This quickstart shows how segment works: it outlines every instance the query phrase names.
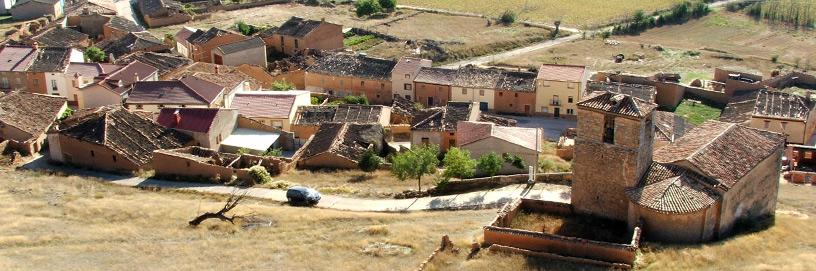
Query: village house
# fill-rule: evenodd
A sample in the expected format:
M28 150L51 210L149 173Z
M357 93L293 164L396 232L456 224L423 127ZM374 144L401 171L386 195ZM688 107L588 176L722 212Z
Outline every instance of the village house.
M538 74L536 81L536 112L546 116L576 118L577 103L584 95L590 72L585 66L555 65L551 64L545 64L539 67Z
M126 65L136 61L143 63L156 68L158 71L159 79L167 79L166 74L167 75L193 63L190 59L174 53L137 52L117 58L114 62L115 64L122 65Z
M742 67L721 67L719 68L715 68L713 80L709 82L709 87L716 91L725 93L725 97L733 97L736 92L758 90L759 90L765 87L761 84L763 78L760 72Z
M78 108L96 108L101 106L116 105L122 105L134 83L148 81L156 81L158 78L158 69L138 61L135 61L127 65L117 69L115 67L102 64L99 70L87 71L87 77L82 74L68 74L75 77L73 86L79 87L77 98Z
M35 47L38 53L31 63L27 70L26 76L28 81L27 87L27 91L35 93L48 94L64 97L69 97L70 80L66 80L66 73L69 63L74 62L84 62L84 58L83 53L76 49L63 47L47 47L39 48Z
M257 37L253 37L238 41L221 45L212 50L212 54L211 58L214 64L232 66L236 66L246 64L256 65L262 67L267 67L267 61L266 46L263 41L263 40Z
M593 77L593 82L607 82L621 85L621 89L628 89L640 88L644 89L643 85L655 87L655 97L654 102L663 108L674 109L681 101L684 97L687 91L692 92L696 90L706 91L698 87L685 85L680 83L680 76L676 74L657 73L651 76L647 76L628 74L624 74L617 72L612 73L604 72L598 72ZM613 85L607 85L606 91L615 86ZM594 86L599 88L599 85Z
M750 127L785 134L787 143L796 144L811 145L813 141L813 135L816 128L816 110L813 110L816 103L808 97L804 97L794 94L764 89L754 91L738 92L727 105L720 117L720 121L743 124Z
M22 92L15 91L5 94L0 93L0 142L9 141L9 146L24 155L29 155L40 151L46 138L46 132L50 129L52 125L67 109L67 104L65 99L60 97Z
M296 162L299 168L312 168L323 169L327 168L336 169L354 169L358 168L357 162L366 150L370 148L378 154L382 154L385 144L383 127L378 124L344 123L323 123L311 139L303 147L301 151L301 155Z
M70 28L65 28L61 26L57 26L46 30L30 37L25 40L25 43L32 45L35 43L39 46L44 47L61 47L84 48L89 47L91 42L88 35Z
M456 77L457 70L440 68L426 67L422 67L414 80L414 94L409 96L405 96L406 99L415 101L421 104L425 107L433 107L446 104L447 102L451 101L451 86Z
M215 108L222 107L227 99L225 92L225 88L216 84L192 76L182 78L177 80L163 81L142 81L134 83L124 103L125 107L130 109L157 113L165 107L174 108L183 108L187 107L196 108Z
M186 56L194 61L199 62L213 63L212 52L220 46L240 41L245 40L247 37L237 33L213 27L206 31L197 29L187 37L186 42L178 43L176 44L186 48L176 50L180 52L186 52ZM189 31L186 28L179 31Z
M231 109L207 108L164 108L159 111L156 122L163 126L188 135L192 137L196 146L216 150L220 149L220 143L230 135L235 127L238 116L237 110Z
M315 64L307 68L305 79L306 90L313 92L320 92L339 97L350 95L365 96L371 104L390 105L392 100L391 72L396 64L393 60L374 58L362 55L354 55L341 53L327 55L316 60Z
M237 180L249 184L254 184L255 180L250 171L251 167L259 165L265 168L270 175L276 176L288 169L289 165L286 161L276 157L260 156L249 154L232 154L219 152L215 150L194 146L175 149L154 151L152 162L155 175L165 179L178 179L217 183L229 183Z
M35 48L28 46L5 45L0 50L0 90L7 91L22 91L27 90L28 81L26 72L33 61L37 57L38 53Z
M611 92L629 95L638 98L642 100L656 103L656 88L650 85L634 84L616 82L606 81L596 81L592 80L587 82L587 89L585 94L590 94L594 92Z
M184 12L182 4L172 0L137 0L137 7L142 18L147 27L154 28L168 25L181 24L192 20L193 16Z
M64 13L64 0L18 0L11 8L11 14L13 19L17 21L21 21L41 18L46 16L50 16L54 18L61 18Z
M107 22L102 27L102 32L101 39L119 39L123 37L132 32L141 32L145 31L145 29L133 21L120 16L109 16Z
M149 170L153 151L161 149L176 149L187 145L192 141L190 137L174 130L163 127L151 120L129 111L119 106L110 106L99 108L80 110L60 123L58 129L48 133L49 148L49 159L52 161L85 167L103 171L132 173L141 170Z
M116 58L128 54L138 52L169 52L169 47L162 42L162 41L146 31L141 32L131 32L121 38L112 40L106 40L96 44L106 55L109 62L115 62Z
M105 63L95 63L73 62L68 64L63 80L67 80L68 87L67 96L65 96L68 100L69 105L78 106L82 94L79 90L98 81L102 77L112 73L120 69L125 66Z
M344 48L343 41L344 37L341 25L326 22L325 20L319 21L305 19L298 17L292 17L278 28L273 27L261 32L256 35L262 38L269 49L291 56L303 51L305 49L333 50Z
M475 102L478 106L478 110L485 111L494 110L495 98L496 89L503 75L502 71L497 69L486 69L469 66L459 68L451 86L451 101L462 101Z
M369 124L378 124L382 126L388 126L390 122L390 118L391 112L390 107L375 105L365 105L343 104L338 106L302 106L298 107L291 128L297 139L304 141L316 133L320 125L327 122Z
M187 57L190 53L188 49L191 48L190 42L188 40L192 35L198 31L198 29L186 26L183 26L180 30L175 33L173 37L175 42L174 48L176 52L183 56Z
M504 157L518 157L523 161L523 165L517 166L510 163L504 163L498 174L520 174L529 172L528 166L537 167L542 144L542 133L534 128L507 127L488 122L478 122L462 121L457 124L456 142L459 148L469 151L472 159L478 159L485 154L495 153Z
M221 143L220 151L232 153L247 153L259 155L265 155L272 150L289 151L297 150L299 144L295 141L293 133L282 131L282 130L239 115L235 124L234 128L229 136L224 139Z
M497 84L496 89L494 106L493 110L496 112L505 113L527 115L533 115L536 105L536 92L535 81L538 74L527 72L508 71L503 73L502 77Z
M252 77L244 73L233 67L202 62L197 62L178 68L165 74L160 78L163 80L170 80L193 76L219 85L229 90L230 97L233 93L248 91L260 90L261 84Z
M430 108L420 110L414 118L411 127L411 145L432 144L439 146L440 151L446 151L451 147L457 146L457 127L459 122L466 121L478 121L480 116L478 103L464 102L448 102L446 106Z
M420 68L430 68L432 64L431 60L409 57L402 57L394 67L391 73L392 92L395 98L398 96L404 97L410 100L415 97L414 90L414 82L420 72Z
M291 81L285 78L279 79L267 72L265 68L258 66L246 64L242 64L235 67L235 71L239 72L253 79L260 84L260 89L273 89L276 81L285 81L293 84L294 89L302 89L305 87L302 80L298 81L300 83Z
M80 3L74 5L70 10L66 10L65 15L66 18L65 25L76 29L81 32L86 34L93 39L98 39L103 37L103 25L107 23L110 19L110 16L115 16L117 13L113 6L101 1L80 1Z
M292 131L292 125L299 107L311 105L311 97L309 92L305 91L254 91L250 92L239 92L234 95L231 106L236 109L240 115L279 129L286 131Z

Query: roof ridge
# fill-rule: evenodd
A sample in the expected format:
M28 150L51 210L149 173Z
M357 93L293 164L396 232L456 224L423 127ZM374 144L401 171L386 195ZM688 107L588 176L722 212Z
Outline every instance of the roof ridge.
M180 82L187 90L188 90L192 92L195 96L208 104L213 103L209 101L201 94L192 87L182 80L181 79L176 81ZM194 79L201 80L211 83L211 82L195 77L197 78ZM181 78L184 79L188 77L186 77ZM223 86L222 88L222 93L223 91ZM196 76L191 76L194 77Z
M717 141L724 135L732 130L737 124L733 123L720 122L728 125L728 127L722 131L716 136L714 138L698 148L692 153L684 159L686 160L690 160L691 159L697 155L704 149L708 147L713 143Z

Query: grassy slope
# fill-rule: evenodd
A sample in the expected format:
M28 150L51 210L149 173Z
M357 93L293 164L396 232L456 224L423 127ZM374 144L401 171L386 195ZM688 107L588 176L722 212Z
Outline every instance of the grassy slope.
M221 222L209 221L194 230L185 224L199 212L219 209L224 197L172 192L152 192L106 184L75 177L59 177L26 172L2 171L0 175L0 259L0 270L242 270L251 269L294 270L412 270L437 246L442 235L446 233L459 240L473 239L480 231L480 227L494 217L494 211L437 212L401 214L353 213L329 210L295 208L267 202L249 201L235 210L236 215L252 213L276 221L274 227L246 230ZM408 255L374 257L360 251L371 242L389 242L412 247L414 251Z
M676 114L681 116L692 123L698 125L703 123L708 120L718 119L721 114L721 110L719 108L713 107L703 104L689 102L688 100L683 100L677 107L675 111Z

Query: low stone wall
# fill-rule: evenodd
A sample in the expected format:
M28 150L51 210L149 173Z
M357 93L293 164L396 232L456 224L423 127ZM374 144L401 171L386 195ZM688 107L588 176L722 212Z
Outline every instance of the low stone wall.
M471 191L481 189L488 189L501 187L509 185L527 183L528 179L528 174L518 174L514 175L507 175L491 177L456 180L449 181L448 183L441 187L436 187L431 189L433 192L442 194L447 193L455 193L467 191ZM567 185L571 184L572 176L571 172L565 173L549 173L537 174L535 182L540 183L547 183Z
M293 2L290 0L261 0L259 1L237 4L221 5L217 5L209 7L208 10L209 12L220 11L229 11L241 9L245 9L275 4L281 4Z
M517 199L506 204L500 211L492 223L484 227L484 245L489 247L497 246L497 250L502 250L510 252L528 251L533 256L542 256L581 263L590 263L610 266L631 267L634 263L640 244L641 231L639 227L635 227L632 236L632 241L628 244L620 244L552 234L509 228L510 224L515 216L522 210L532 210L538 212L569 215L574 213L570 204L529 199Z
M365 35L371 35L380 39L390 42L396 42L401 40L398 37L378 32L374 31L372 31L360 28L353 27L348 31L351 33L362 36Z
M163 17L159 17L143 16L143 20L149 28L153 28L171 25L183 24L194 19L193 16L186 14L178 13L171 16Z
M231 181L233 177L239 180L249 182L253 181L249 168L255 165L263 166L273 177L289 169L290 165L285 160L274 157L264 157L246 154L242 155L219 153L213 150L197 147L188 147L174 150L156 150L153 155L152 165L156 175L163 178L174 179L180 179L210 183L223 183ZM212 161L216 159L221 160L221 164Z
M726 92L715 91L703 88L687 86L686 88L684 97L697 100L702 101L709 104L713 104L718 106L723 107L727 104L730 98Z

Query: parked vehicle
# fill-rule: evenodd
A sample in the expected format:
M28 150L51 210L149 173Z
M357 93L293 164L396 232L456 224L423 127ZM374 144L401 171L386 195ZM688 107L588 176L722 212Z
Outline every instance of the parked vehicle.
M293 205L311 206L316 205L320 201L321 197L320 193L314 189L300 186L294 186L287 190L286 196L290 204Z

